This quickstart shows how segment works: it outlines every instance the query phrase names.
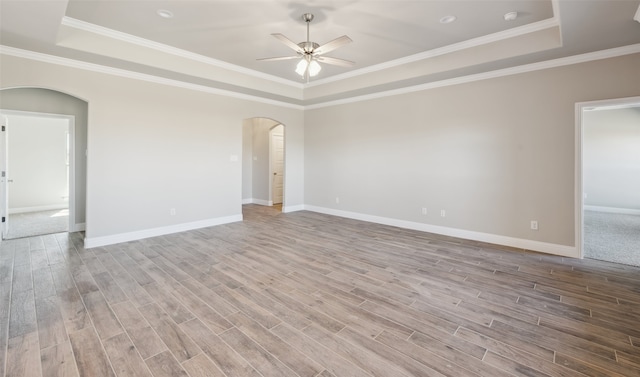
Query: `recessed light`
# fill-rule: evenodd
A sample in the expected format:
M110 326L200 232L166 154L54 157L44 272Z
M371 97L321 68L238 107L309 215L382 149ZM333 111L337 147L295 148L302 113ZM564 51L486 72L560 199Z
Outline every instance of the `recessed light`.
M518 12L514 11L513 12L509 12L505 14L504 15L504 20L506 21L510 21L515 20L518 16Z
M156 13L161 17L166 19L173 18L174 14L170 11L165 9L158 9Z
M456 16L450 15L449 16L445 16L440 19L439 22L443 24L446 24L454 22L457 19Z

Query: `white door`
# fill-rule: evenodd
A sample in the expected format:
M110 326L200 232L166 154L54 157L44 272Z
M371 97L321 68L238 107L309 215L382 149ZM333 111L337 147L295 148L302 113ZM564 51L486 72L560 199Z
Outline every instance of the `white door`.
M283 133L275 131L284 127L280 125L275 128L271 133L271 160L272 182L272 204L281 204L283 200L284 162L284 146Z
M0 139L0 215L2 220L1 229L1 235L0 239L4 239L8 232L8 187L7 180L8 174L7 169L8 145L7 141L8 123L8 117L4 115L0 115L1 124Z

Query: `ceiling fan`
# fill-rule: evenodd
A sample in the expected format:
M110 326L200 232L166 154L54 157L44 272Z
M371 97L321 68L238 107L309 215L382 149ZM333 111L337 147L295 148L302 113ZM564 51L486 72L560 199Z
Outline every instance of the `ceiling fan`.
M295 51L297 55L281 57L263 58L256 60L265 61L275 61L295 59L300 59L295 71L306 80L317 75L321 69L319 62L345 67L352 67L355 63L351 61L322 55L352 42L348 36L344 35L322 45L309 40L309 25L315 16L310 13L304 13L301 18L307 23L307 38L305 42L295 43L282 34L278 33L270 34Z

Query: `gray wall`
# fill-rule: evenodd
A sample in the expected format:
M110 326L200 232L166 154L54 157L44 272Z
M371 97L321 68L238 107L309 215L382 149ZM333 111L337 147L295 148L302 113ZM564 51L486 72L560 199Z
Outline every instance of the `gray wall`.
M0 90L0 109L70 115L75 116L75 218L76 224L83 224L86 220L86 182L87 162L85 152L87 148L88 108L87 102L73 96L54 90L35 88L13 88ZM7 71L7 67L3 67L3 71Z
M491 79L407 94L305 111L305 204L316 207L469 231L568 246L574 245L574 220L575 106L577 102L636 96L640 94L640 54ZM539 231L530 230L530 220L539 221ZM442 209L446 210L446 217L439 217ZM425 206L429 210L426 216L421 211Z
M304 116L301 110L181 88L140 80L4 55L0 55L0 87L43 87L55 89L87 100L89 107L86 238L92 245L117 242L238 219L242 214L242 188L243 120L255 117L277 119L287 125L287 158L287 203L292 206L303 206L303 126ZM171 208L175 208L175 215L171 215Z
M224 219L241 214L243 164L230 161L230 156L243 156L243 120L258 117L276 119L286 125L285 204L292 209L310 207L335 209L410 222L561 245L574 245L575 103L640 95L640 54L630 55L389 97L304 111L14 57L1 55L0 87L45 87L67 92L90 102L87 183L87 239L130 234L148 237L150 228L175 229L209 219ZM530 231L529 220L539 220L540 231ZM169 208L177 208L176 216L169 216ZM438 216L441 209L448 211L445 218ZM428 208L428 215L420 214L423 207Z
M588 111L583 114L583 178L584 192L588 195L584 203L588 206L640 210L640 107L634 108Z

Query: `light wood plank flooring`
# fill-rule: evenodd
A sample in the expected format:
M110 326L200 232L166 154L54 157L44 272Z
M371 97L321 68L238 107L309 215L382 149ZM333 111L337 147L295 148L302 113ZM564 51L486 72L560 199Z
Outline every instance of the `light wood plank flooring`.
M306 212L283 214L268 207L247 205L243 222L100 248L84 249L81 234L60 234L2 242L0 254L0 376L264 376L492 376L640 376L640 268L589 260L577 260L510 250L423 233Z

